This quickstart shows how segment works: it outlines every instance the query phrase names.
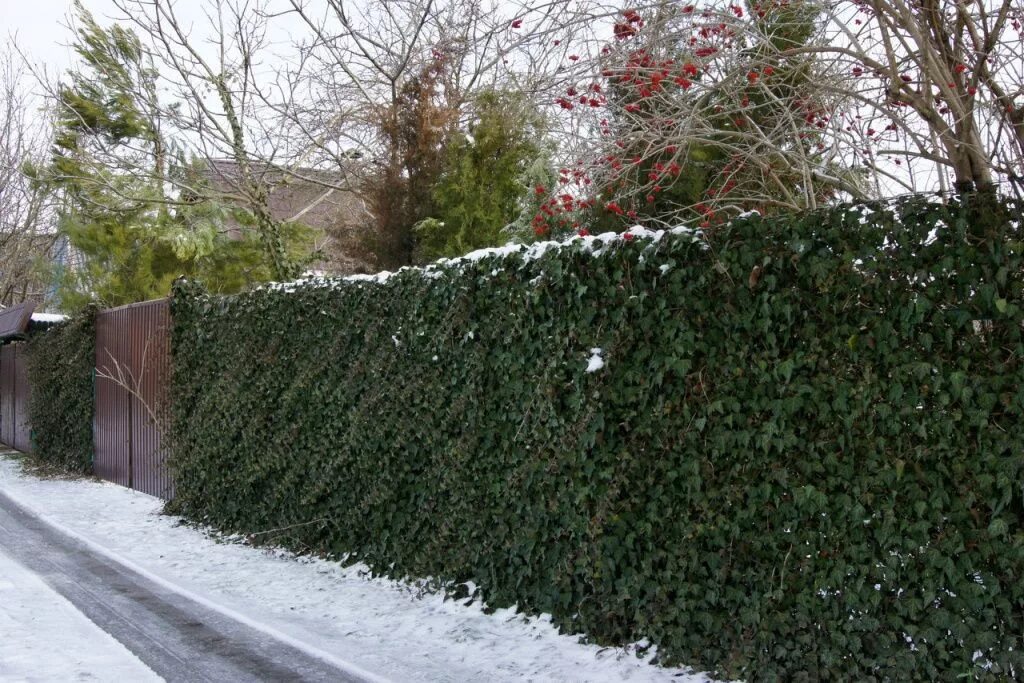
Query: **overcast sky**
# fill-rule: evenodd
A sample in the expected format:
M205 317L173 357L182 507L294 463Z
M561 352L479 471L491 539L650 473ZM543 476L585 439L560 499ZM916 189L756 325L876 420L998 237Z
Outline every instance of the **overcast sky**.
M0 30L3 34L0 38L5 39L10 36L16 36L18 45L35 59L52 67L63 71L71 62L71 52L64 46L70 42L66 26L72 0L0 0ZM111 8L108 0L86 0L85 4L98 15L109 13Z
M46 64L49 68L62 71L69 67L73 60L73 53L66 47L72 40L67 26L72 7L72 0L0 0L0 43L12 36L16 36L18 45L36 61ZM101 25L108 25L112 18L120 15L111 0L83 0L83 5L95 15ZM199 3L194 0L185 0L176 4L177 14L183 18L203 19L198 10Z

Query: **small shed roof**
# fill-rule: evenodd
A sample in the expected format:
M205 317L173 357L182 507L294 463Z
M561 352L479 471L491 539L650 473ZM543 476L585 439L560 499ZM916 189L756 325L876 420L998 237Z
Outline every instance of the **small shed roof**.
M36 304L32 302L26 302L21 304L0 310L0 339L8 339L23 336L27 330Z

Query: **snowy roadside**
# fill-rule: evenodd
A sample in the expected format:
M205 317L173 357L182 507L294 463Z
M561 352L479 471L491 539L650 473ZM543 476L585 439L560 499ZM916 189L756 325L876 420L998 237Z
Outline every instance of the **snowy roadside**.
M38 682L63 681L111 680L145 683L162 680L125 647L82 614L68 601L48 586L37 576L0 551L0 677L0 681Z
M0 454L0 490L45 521L204 603L300 643L313 652L396 681L672 681L690 683L711 680L700 673L654 667L630 651L580 643L577 637L559 634L546 618L525 618L508 609L485 615L479 604L469 606L434 595L418 596L414 587L384 579L369 578L363 566L342 567L336 563L220 541L159 513L162 503L158 499L101 481L40 479L24 474L17 460Z

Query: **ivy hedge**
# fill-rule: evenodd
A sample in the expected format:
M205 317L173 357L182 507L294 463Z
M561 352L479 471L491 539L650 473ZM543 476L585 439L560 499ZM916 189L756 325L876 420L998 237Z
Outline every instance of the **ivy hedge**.
M178 283L173 300L175 510L195 520L304 549L361 561L391 576L433 577L452 590L472 584L489 605L551 613L560 626L608 644L650 639L661 660L756 680L1005 678L1024 671L1024 491L1024 310L1020 205L971 196L942 204L919 197L893 203L844 207L781 220L747 216L706 235L602 236L401 271L387 279L325 280L266 288L229 298L208 295L192 283Z
M31 335L28 344L27 372L31 389L29 403L29 421L32 426L33 454L41 462L69 472L91 474L93 458L93 439L95 339L95 309L89 309L44 331Z

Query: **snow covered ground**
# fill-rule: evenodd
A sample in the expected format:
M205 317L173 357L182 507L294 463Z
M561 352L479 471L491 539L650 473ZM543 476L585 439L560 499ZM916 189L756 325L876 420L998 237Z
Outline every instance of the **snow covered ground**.
M363 566L342 567L338 564L219 540L160 513L161 500L97 480L43 480L24 474L18 461L0 454L0 490L53 525L87 543L95 549L204 604L282 637L323 659L343 662L393 681L670 681L692 683L711 679L685 670L654 667L629 648L607 648L581 643L577 637L559 634L547 618L526 618L508 609L485 615L479 603L468 606L433 594L419 595L415 587L390 580L369 578ZM9 609L3 586L8 573L0 563L0 632L7 633L5 619L25 621ZM103 680L145 680L143 675L111 675L132 656L125 650L104 671ZM0 661L20 648L0 640ZM90 651L100 652L101 633L89 638ZM32 589L13 587L15 594L29 596ZM39 632L27 633L21 640L38 640Z
M130 681L140 683L162 680L121 644L87 619L68 601L49 587L37 576L0 551L0 682L103 681Z

